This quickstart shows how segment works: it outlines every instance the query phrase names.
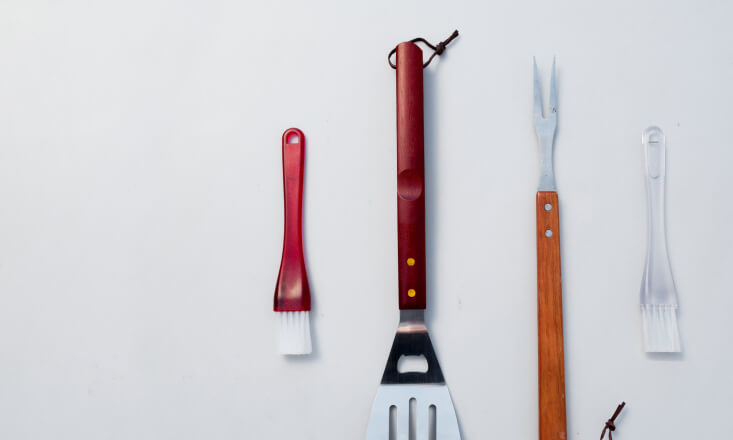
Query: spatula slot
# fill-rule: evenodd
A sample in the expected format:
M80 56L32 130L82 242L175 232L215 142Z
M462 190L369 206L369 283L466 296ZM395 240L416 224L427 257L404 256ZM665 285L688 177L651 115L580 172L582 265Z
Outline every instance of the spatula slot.
M417 402L415 398L411 398L409 402L409 425L408 440L417 440L416 433L416 426L418 422L417 419Z
M439 384L395 384L380 386L372 410L366 440L385 440L389 439L408 440L461 440L460 431L451 398L446 386Z
M428 440L436 440L437 435L436 428L437 425L436 420L436 405L430 405L428 409Z
M408 372L426 373L428 370L428 364L427 360L424 355L402 355L398 360L397 369L399 373L410 373Z
M397 440L397 408L394 404L389 407L389 435L388 440Z

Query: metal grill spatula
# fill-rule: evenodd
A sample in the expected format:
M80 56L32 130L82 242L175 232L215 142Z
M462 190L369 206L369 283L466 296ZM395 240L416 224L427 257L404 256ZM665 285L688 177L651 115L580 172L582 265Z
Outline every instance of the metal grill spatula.
M425 324L424 311L426 306L425 253L424 141L423 104L423 58L421 49L410 41L398 45L396 51L397 91L397 169L399 292L400 321L378 392L374 402L366 436L367 440L390 440L390 419L398 440L418 439L460 440L460 433L454 407ZM426 372L398 372L398 363L401 356L424 356L428 367Z

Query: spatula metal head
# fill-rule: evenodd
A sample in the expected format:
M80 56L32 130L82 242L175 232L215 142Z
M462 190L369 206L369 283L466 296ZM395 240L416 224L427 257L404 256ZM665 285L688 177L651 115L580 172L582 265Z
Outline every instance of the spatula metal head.
M385 370L373 406L367 431L366 440L390 440L390 413L394 406L396 413L394 420L396 440L460 440L460 432L454 407L424 321L424 310L401 310L400 315L400 323L390 352ZM399 372L397 366L401 356L424 356L429 368L424 372ZM431 435L430 410L434 406L434 438ZM414 412L410 412L410 401L415 400ZM410 437L410 425L414 426L414 437Z

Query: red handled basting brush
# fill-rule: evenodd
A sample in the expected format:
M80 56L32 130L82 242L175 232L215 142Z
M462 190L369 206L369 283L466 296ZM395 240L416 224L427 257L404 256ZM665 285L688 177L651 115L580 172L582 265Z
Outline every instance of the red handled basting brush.
M304 257L302 234L302 212L305 141L304 133L296 128L290 128L283 133L282 140L284 203L284 236L282 256L274 298L274 307L278 322L279 351L281 354L294 355L310 354L312 350L309 317L311 302Z

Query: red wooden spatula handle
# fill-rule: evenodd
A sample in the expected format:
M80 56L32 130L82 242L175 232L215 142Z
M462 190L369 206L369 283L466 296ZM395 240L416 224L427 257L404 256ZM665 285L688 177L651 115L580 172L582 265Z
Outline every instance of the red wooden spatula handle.
M397 182L399 285L399 309L426 309L425 244L424 152L423 87L423 57L421 49L413 43L405 42L398 45L396 50L397 104Z
M302 234L302 211L305 150L305 137L302 131L296 128L290 128L284 132L282 139L284 202L284 232L283 251L274 300L274 311L309 311L311 307L310 294L304 258Z

